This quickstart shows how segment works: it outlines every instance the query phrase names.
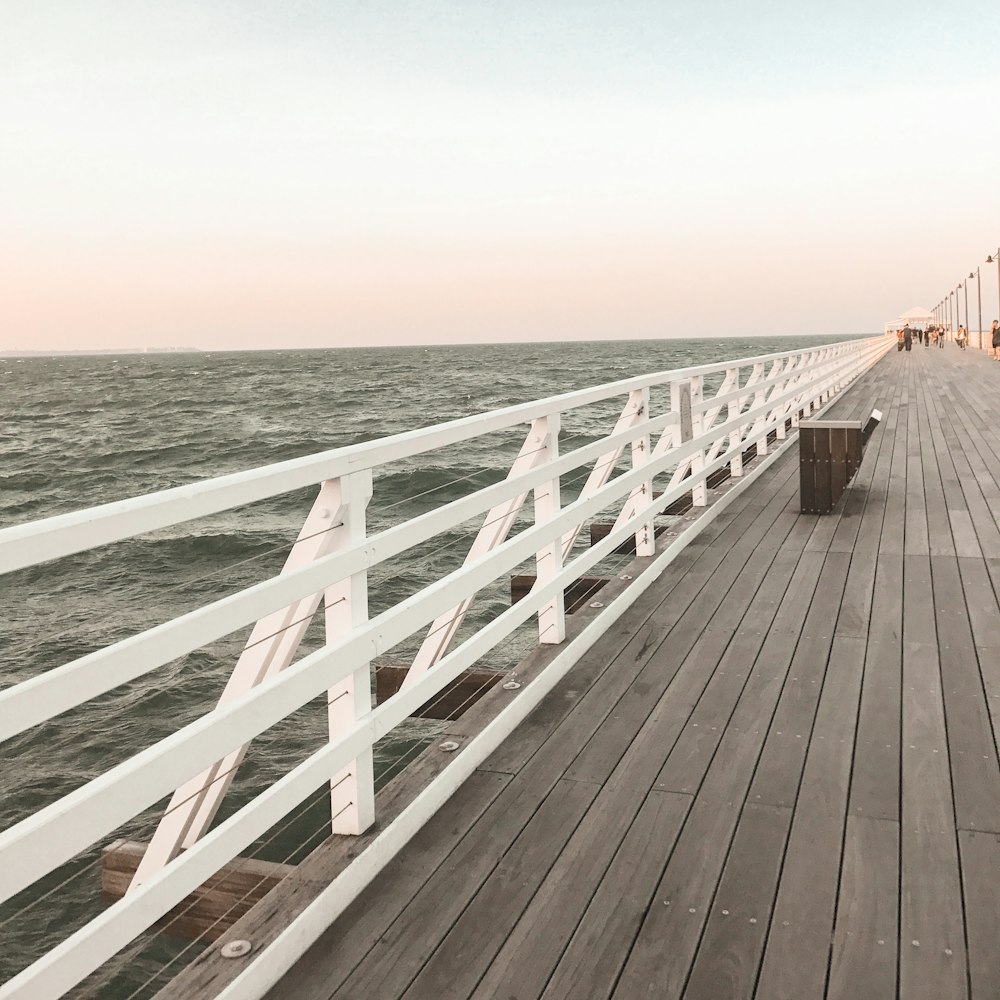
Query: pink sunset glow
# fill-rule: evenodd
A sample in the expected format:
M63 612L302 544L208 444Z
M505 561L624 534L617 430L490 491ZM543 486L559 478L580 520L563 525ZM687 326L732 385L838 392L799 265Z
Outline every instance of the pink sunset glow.
M995 92L996 58L907 82L865 50L825 53L822 74L801 63L800 40L787 23L749 63L711 74L699 59L661 66L645 51L639 80L595 15L586 52L607 62L600 73L570 52L528 51L478 33L475 13L464 27L428 17L415 41L400 28L379 47L371 35L391 27L301 11L301 24L244 18L215 4L174 8L106 3L103 27L82 14L22 4L0 46L4 132L0 159L2 350L186 345L213 349L403 343L869 332L914 303L929 306L997 247L999 138L987 125L979 96ZM459 69L438 58L456 29L482 58ZM983 268L984 326L997 313L996 271ZM721 59L738 38L704 38L693 20L688 29ZM546 17L525 7L522 18L545 36ZM618 25L640 39L647 24ZM946 119L949 142L936 141Z

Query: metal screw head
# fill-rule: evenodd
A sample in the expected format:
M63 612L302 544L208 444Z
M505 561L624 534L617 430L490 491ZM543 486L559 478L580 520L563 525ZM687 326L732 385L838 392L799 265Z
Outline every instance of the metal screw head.
M446 741L439 745L439 749L444 752L453 752L458 749L459 745L456 741Z
M249 940L243 939L240 939L228 942L221 947L220 953L223 958L232 959L244 957L252 951L252 944Z
M589 604L590 608L598 609L604 607L603 603L599 601L594 601Z
M512 680L502 683L502 688L509 691L514 690L520 689L521 685L519 682Z

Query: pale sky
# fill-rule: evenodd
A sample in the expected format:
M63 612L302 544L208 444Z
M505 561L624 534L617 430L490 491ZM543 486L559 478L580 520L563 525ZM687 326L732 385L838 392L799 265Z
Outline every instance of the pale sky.
M754 334L844 334L880 330L884 320L917 304L931 307L1000 243L1000 6L994 3L850 2L721 2L717 0L544 0L381 2L349 0L0 0L0 350L164 345L233 348ZM996 268L983 263L984 326L998 313Z

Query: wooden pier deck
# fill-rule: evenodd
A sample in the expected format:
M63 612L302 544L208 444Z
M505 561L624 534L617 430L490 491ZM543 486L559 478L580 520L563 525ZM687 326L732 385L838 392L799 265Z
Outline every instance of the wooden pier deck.
M933 1000L1000 996L1000 776L996 748L1000 707L1000 364L950 345L889 354L838 401L829 416L862 417L876 404L886 416L870 442L859 475L831 517L798 514L798 452L792 448L705 530L272 990L273 999L603 998Z

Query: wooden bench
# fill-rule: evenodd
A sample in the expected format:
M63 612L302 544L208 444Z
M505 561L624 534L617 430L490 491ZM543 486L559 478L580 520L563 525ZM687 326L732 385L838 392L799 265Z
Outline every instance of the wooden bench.
M823 514L831 512L860 466L865 445L883 415L876 409L867 422L856 420L802 420L799 424L800 464L800 504L802 514Z

